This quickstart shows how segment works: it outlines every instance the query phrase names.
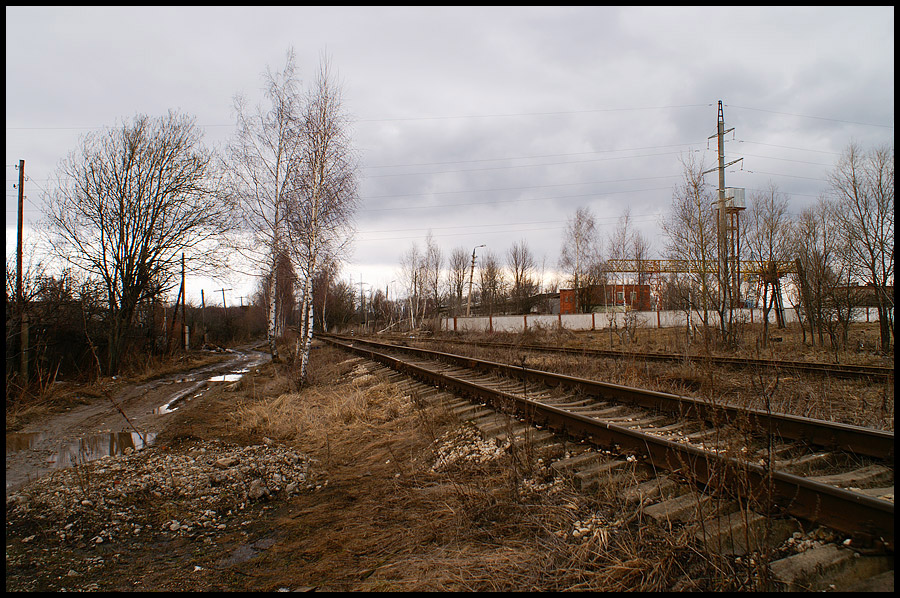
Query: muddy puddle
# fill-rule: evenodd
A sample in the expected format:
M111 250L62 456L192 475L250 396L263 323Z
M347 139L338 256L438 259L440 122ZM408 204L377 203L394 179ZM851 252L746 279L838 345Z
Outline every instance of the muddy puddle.
M218 383L233 383L269 359L267 354L250 349L236 351L227 361L214 363L184 372L170 375L125 388L115 398L118 405L126 414L136 428L145 433L143 437L130 428L124 432L110 432L107 421L121 426L121 415L106 402L99 400L76 408L67 413L55 415L46 422L36 422L31 429L6 435L6 483L7 493L18 486L45 475L55 469L64 468L110 456L114 457L151 445L170 419L169 414L192 402Z
M70 441L57 442L56 448L48 451L49 455L45 461L46 465L56 468L62 468L95 460L107 456L124 455L127 449L139 450L151 444L156 437L156 433L146 433L142 436L134 432L118 432L112 433L95 434ZM6 447L7 455L21 451L33 449L45 440L45 433L8 433L6 437Z

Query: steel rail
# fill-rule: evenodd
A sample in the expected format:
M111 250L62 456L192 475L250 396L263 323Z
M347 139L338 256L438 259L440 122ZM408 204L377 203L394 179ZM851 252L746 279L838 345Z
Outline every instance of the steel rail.
M780 437L825 447L842 449L852 453L878 458L893 463L894 455L894 436L892 432L774 412L712 403L680 395L631 387L464 356L424 349L394 345L363 339L333 336L347 341L360 342L387 349L402 350L455 363L468 368L499 372L509 377L524 377L552 386L564 385L580 389L588 395L635 404L643 407L701 419L712 423L745 422L760 433L771 433Z
M543 345L477 341L473 342L454 339L416 339L420 341L466 344L484 347L498 347L523 350L586 355L610 358L631 358L654 361L687 361L742 367L768 368L828 374L840 377L867 377L881 379L892 379L895 371L889 367L846 364L833 364L816 362L789 361L766 359L741 358L714 356L692 356L647 352L632 352L590 348L572 347L556 347Z
M791 515L820 523L893 550L894 535L893 503L806 479L795 475L767 469L761 466L655 436L484 386L413 364L373 349L357 346L355 342L343 342L327 336L324 340L434 385L483 400L501 409L512 408L531 422L545 425L556 431L585 437L600 445L625 447L646 455L654 467L679 472L696 483L714 488L750 488L749 498L771 502Z

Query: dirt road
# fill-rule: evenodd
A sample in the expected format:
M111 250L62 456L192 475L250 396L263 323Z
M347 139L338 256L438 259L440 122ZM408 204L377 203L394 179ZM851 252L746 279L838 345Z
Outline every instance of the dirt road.
M6 495L28 481L42 477L54 469L110 455L123 454L127 448L138 449L152 442L181 404L205 392L211 384L226 383L271 359L268 354L245 347L229 351L227 359L185 372L161 377L142 384L125 386L109 392L113 402L106 397L95 397L63 413L34 421L21 430L6 435ZM124 413L127 418L114 406L113 401Z

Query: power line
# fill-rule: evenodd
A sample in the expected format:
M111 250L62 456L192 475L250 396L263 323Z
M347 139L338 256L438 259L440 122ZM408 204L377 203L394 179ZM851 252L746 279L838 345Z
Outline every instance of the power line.
M793 113L789 113L757 108L729 105L726 104L727 107L732 108L764 112L776 114L823 120L868 126L887 128L894 129L893 125L887 125L845 120L809 115Z
M765 143L752 141L748 140L737 140L738 143L748 143L758 145L762 145L781 148L786 149L791 149L795 150L812 152L832 154L833 155L840 155L840 152L832 152L823 150L819 150L806 148L802 148L772 144Z
M649 149L657 149L673 147L699 145L703 142L696 142L692 143L684 143L654 146L647 146L635 148L612 149L606 150L599 150L588 152L583 152L556 154L525 156L516 156L492 158L424 163L413 163L405 164L364 166L360 168L386 168L401 167L430 166L463 163L473 163L489 161L496 161L545 158L590 155L600 153L635 151Z
M767 156L763 156L743 153L739 155L746 157L753 157L771 160L790 162L800 163L805 164L823 166L833 166L832 164L818 163L806 161L788 159L786 158L778 158Z
M422 117L391 118L373 119L358 119L353 122L385 122L408 121L437 120L476 118L512 117L521 116L540 116L574 114L598 113L609 112L634 111L655 110L679 108L702 107L707 107L712 104L690 104L688 105L677 105L650 107L616 108L583 110L577 111L563 111L497 114L469 115L442 116Z
M360 209L359 212L378 211L396 211L422 209L442 209L452 207L457 207L478 205L489 206L497 204L526 202L531 201L543 201L561 199L570 199L586 197L601 197L626 193L635 193L649 191L668 190L672 187L657 187L652 188L596 193L557 196L534 198L523 198L506 200L486 201L481 201L423 206L408 206L388 208L368 208Z
M784 174L750 170L749 169L742 171L747 173L756 174L761 174L775 176L779 176L804 179L813 180L825 183L827 181L821 178L815 177L809 177L797 175Z
M489 224L473 225L469 224L463 225L444 227L430 227L432 226L398 229L388 229L364 231L360 231L359 234L363 235L379 233L404 232L416 231L439 230L448 230L464 228L466 229L475 228L483 228L512 225L517 226L544 224L551 224L564 223L564 220L558 220L550 221L542 220L544 221L525 222ZM649 218L654 218L660 216L663 212L652 212L654 213L632 215L631 220L638 222L642 222ZM600 221L611 221L619 219L619 215L614 216L596 217L595 220Z
M662 152L664 153L649 154L630 156L606 157L587 160L534 164L512 165L488 167L487 168L465 169L412 173L398 173L378 175L367 175L364 177L370 179L402 176L410 176L470 172L475 172L519 168L531 168L545 166L591 163L601 161L618 160L671 155L681 153L679 152Z
M436 195L466 193L503 191L558 187L580 185L601 184L617 182L624 182L642 180L648 180L680 177L682 175L673 175L646 177L640 177L599 181L593 181L574 183L566 183L547 185L516 187L485 189L450 191L429 192L428 195ZM361 197L360 200L406 197L414 197L421 196L423 193L412 193L408 194L403 194Z
M356 119L352 122L388 122L460 119L471 118L488 118L526 116L540 116L595 113L612 112L655 110L697 107L707 107L712 104L691 104L687 105L677 105L650 107L615 108L565 111L494 114L417 117ZM96 130L112 128L110 125L88 127L84 126L74 127L6 127L6 130ZM198 124L197 127L205 128L210 127L235 127L235 124Z

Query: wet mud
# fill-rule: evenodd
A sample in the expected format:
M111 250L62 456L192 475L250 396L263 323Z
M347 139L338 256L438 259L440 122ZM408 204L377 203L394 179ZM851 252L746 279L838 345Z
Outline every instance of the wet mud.
M202 395L211 385L232 382L270 359L268 354L246 348L234 350L232 357L224 361L128 387L116 393L112 398L127 416L127 421L107 397L93 398L90 403L33 423L21 431L6 434L6 494L31 480L39 478L56 468L69 467L108 456L122 455L151 445L160 431L166 426L168 416L186 403Z

